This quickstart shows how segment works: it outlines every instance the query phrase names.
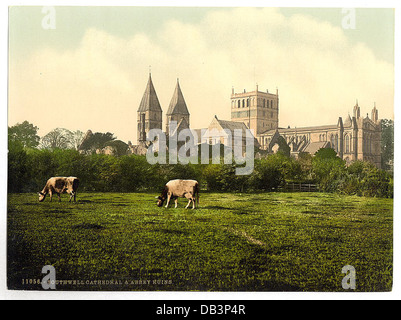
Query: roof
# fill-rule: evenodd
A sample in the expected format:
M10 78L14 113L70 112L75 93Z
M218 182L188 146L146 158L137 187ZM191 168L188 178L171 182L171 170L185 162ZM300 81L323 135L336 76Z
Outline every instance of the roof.
M321 125L323 126L303 127L286 128L270 129L262 133L263 134L274 134L278 129L279 133L290 133L294 132L301 133L305 131L314 131L331 130L335 130L339 127L336 125Z
M217 120L223 129L227 129L231 131L232 131L235 129L240 129L244 131L246 131L247 127L243 122L238 122L223 120L217 119L217 116L216 118Z
M180 87L178 79L177 78L177 82L176 87L167 112L167 115L176 114L180 114L189 115L189 112L184 98Z
M319 149L324 148L330 147L330 143L326 141L323 141L319 142L313 142L307 145L307 147L303 150L301 151L306 152L307 152L311 154L312 155L314 155Z
M143 96L139 107L137 111L139 112L154 111L162 112L162 110L155 90L153 84L151 76L149 73L149 77L147 85Z

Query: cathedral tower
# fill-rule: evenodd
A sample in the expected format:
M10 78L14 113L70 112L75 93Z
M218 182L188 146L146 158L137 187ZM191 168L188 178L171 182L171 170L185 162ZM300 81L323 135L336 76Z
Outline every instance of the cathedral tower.
M150 72L149 77L147 85L139 107L137 111L137 123L138 121L137 136L138 144L142 144L146 143L147 132L148 133L150 129L162 129L162 111L152 80Z
M190 119L190 115L184 98L179 84L179 80L177 79L176 87L167 112L166 115L166 133L169 134L170 126L170 121L177 121L177 126L179 130L185 129L189 129Z
M231 102L231 120L237 122L243 122L249 129L253 129L255 136L267 131L278 128L279 102L278 90L276 90L276 94L269 93L267 89L266 93L258 90L258 85L256 85L255 91L239 93L234 93L234 89L232 89Z

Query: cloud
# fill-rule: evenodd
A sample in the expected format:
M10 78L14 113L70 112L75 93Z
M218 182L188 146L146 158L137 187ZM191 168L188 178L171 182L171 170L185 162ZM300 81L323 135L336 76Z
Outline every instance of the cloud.
M349 41L341 27L341 20L337 26L304 15L283 16L278 9L262 8L237 8L209 12L200 23L186 23L176 20L169 20L153 36L138 32L127 38L123 38L98 29L88 29L77 47L64 52L50 48L44 48L35 52L29 59L15 63L10 58L10 107L9 114L10 124L27 119L41 128L41 136L56 127L64 127L74 130L110 131L125 141L136 141L136 112L146 85L149 65L162 108L166 113L178 76L191 116L191 127L196 128L207 127L215 113L220 118L230 119L230 102L231 86L237 92L254 90L257 81L260 90L268 89L273 93L278 86L280 95L280 126L304 126L336 123L339 116L346 117L358 98L363 113L370 112L376 101L380 117L393 118L394 65L378 60L366 45Z

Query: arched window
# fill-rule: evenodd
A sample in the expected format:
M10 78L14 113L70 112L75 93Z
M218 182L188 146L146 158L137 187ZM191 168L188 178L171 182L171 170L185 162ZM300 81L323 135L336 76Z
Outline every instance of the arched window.
M338 152L338 134L336 134L335 139L335 151Z
M335 136L332 134L330 137L331 149L332 147L335 151Z
M368 137L368 153L371 154L372 152L372 134L369 134Z
M350 153L350 138L348 134L346 134L345 137L345 153Z
M238 102L238 107L239 109L241 105L239 104L241 103L239 99L237 102Z
M242 102L242 106L244 109L245 105L245 100L243 98Z

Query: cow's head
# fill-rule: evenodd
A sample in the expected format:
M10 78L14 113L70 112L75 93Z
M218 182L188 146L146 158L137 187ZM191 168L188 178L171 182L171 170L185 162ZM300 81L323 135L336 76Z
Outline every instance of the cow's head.
M158 207L162 207L165 199L161 196L157 196L159 197L156 197L157 201L157 205Z
M42 192L40 192L38 193L39 197L39 202L45 201L44 200L46 196L46 194Z

